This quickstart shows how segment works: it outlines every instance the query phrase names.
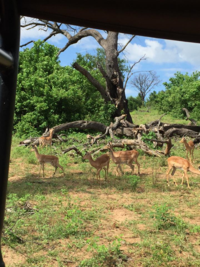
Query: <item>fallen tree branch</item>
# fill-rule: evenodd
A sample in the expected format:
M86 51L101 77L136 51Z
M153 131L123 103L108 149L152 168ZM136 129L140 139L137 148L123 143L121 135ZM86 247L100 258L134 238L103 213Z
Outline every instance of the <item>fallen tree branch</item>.
M73 147L70 147L64 150L61 149L63 154L64 154L72 150L75 150L78 156L79 154L82 158L83 157L82 152L81 154L80 150L78 150L75 146L71 146Z
M198 132L187 129L181 128L172 128L168 130L164 133L164 136L168 138L173 136L177 136L176 135L183 137L181 136L188 136L192 138L196 138L198 136Z
M192 126L193 125L197 125L197 121L195 120L190 118L190 113L189 112L186 108L182 108L183 111L185 111L187 117L186 120L190 120Z

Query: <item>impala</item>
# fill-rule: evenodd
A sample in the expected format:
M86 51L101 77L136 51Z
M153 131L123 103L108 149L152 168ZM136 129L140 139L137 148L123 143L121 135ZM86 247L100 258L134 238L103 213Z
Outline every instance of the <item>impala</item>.
M40 165L40 169L39 174L40 177L41 167L43 170L43 178L44 176L44 164L47 163L51 164L54 168L55 166L55 172L54 170L53 176L54 176L56 172L58 167L61 168L61 169L65 175L63 167L59 164L59 160L58 157L57 157L53 155L47 155L39 154L39 153L36 146L33 146L33 149Z
M138 168L138 176L140 173L140 165L138 161L139 152L135 150L123 151L113 151L113 147L111 143L108 143L108 148L110 152L110 156L115 164L117 164L117 171L120 176L118 168L121 172L123 174L120 163L121 164L126 164L131 167L132 171L132 175L134 171L134 167L133 162L135 162Z
M46 145L47 146L48 145L52 145L52 140L54 129L53 128L49 130L49 136L47 137L43 136L39 137L39 145L43 147Z
M88 152L84 155L83 159L88 159L91 165L92 166L97 169L97 179L101 180L100 179L100 172L103 168L105 171L105 181L107 178L109 167L110 157L106 154L104 154L99 157L95 160L94 161L91 155L92 154Z
M176 156L172 156L167 159L168 165L168 169L166 174L168 186L169 186L169 174L172 169L172 171L171 175L173 176L175 174L176 170L176 169L180 169L184 171L183 178L182 176L182 181L181 185L183 185L184 176L185 178L186 176L187 184L188 188L190 188L189 183L189 181L187 173L189 171L193 173L198 174L200 175L200 171L194 168L189 161L189 160ZM175 180L173 179L175 185L177 186L177 184Z
M186 151L187 155L186 156L188 160L188 154L190 154L190 161L193 162L194 154L193 156L195 146L192 140L188 142L187 142L185 138L183 137L180 142L180 143L184 143L185 147L187 152Z

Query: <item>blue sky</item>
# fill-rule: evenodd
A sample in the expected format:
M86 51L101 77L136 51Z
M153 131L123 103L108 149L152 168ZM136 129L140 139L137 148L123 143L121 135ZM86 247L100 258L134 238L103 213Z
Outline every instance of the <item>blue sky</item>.
M136 36L120 56L128 60L130 65L139 60L143 56L145 55L147 59L138 64L134 67L133 71L140 71L151 70L156 71L157 75L159 75L161 82L154 90L157 91L164 90L163 82L166 82L178 71L184 74L187 72L190 74L195 71L200 69L200 44L199 44L152 38L141 36ZM88 37L83 39L76 44L71 46L64 52L60 54L61 65L66 66L71 64L76 58L76 53L87 54L85 53L96 54L96 48L100 47L94 38ZM31 40L36 40L45 38L49 33L49 31L44 31L37 28L29 30L22 28L21 31L21 45ZM48 42L60 48L62 48L66 44L67 40L63 35L58 35L55 37L51 38ZM126 90L126 96L137 96L138 91L128 83ZM123 34L119 34L119 44L123 46L127 43L131 35ZM101 32L104 37L107 35L103 32Z

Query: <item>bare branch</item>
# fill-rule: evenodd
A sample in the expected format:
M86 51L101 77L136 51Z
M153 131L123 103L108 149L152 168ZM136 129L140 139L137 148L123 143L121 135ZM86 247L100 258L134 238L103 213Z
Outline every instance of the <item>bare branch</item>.
M134 77L132 81L131 82L132 85L138 90L143 102L144 102L146 95L156 86L160 83L159 76L156 75L156 72L152 71L147 72L149 73L141 73Z
M190 114L188 110L186 108L182 108L183 111L185 111L187 118L186 120L190 120L192 126L193 125L197 125L197 121L193 119L190 118Z
M98 63L97 62L97 67L100 71L105 79L107 84L106 90L108 97L109 95L110 100L112 100L111 96L110 95L109 90L107 90L107 87L111 87L112 85L111 86L112 83L110 79L105 71L102 66Z
M54 35L59 34L54 31L53 31L42 41L45 42L53 36L56 36Z
M144 60L148 59L145 57L145 54L144 56L140 58L137 62L133 63L133 64L130 68L128 73L127 76L125 83L124 89L125 89L129 79L130 79L130 77L135 73L131 73L132 70L135 65L139 63L143 60Z
M30 41L20 46L21 47L27 46L28 44L36 42L33 40L31 41Z
M136 35L133 35L123 48L119 51L118 52L117 51L118 55L125 50L125 49L128 45L133 39L135 36Z
M110 100L110 99L107 94L105 88L95 79L92 76L87 70L82 67L76 62L72 65L72 66L81 73L95 86L102 96L103 98L106 102Z
M106 48L107 44L106 40L103 37L98 31L93 29L88 29L90 30L80 30L76 35L72 36L70 34L70 37L68 32L68 36L65 35L68 39L69 40L67 44L59 51L58 55L62 52L66 50L71 45L76 43L83 38L90 36L94 37L99 44L104 48ZM65 32L66 34L66 31Z

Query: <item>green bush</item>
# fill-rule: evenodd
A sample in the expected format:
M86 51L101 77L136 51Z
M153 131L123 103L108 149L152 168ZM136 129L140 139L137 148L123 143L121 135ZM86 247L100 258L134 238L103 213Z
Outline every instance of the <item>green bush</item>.
M175 228L177 232L181 232L188 228L187 224L180 218L177 217L173 214L172 213L170 207L169 207L165 204L161 204L163 205L159 205L155 206L155 210L151 212L150 211L150 216L155 219L155 225L158 230L167 230L171 228Z
M130 187L131 191L135 191L137 187L139 182L140 182L140 177L136 175L130 175L125 177L127 178L130 185Z

